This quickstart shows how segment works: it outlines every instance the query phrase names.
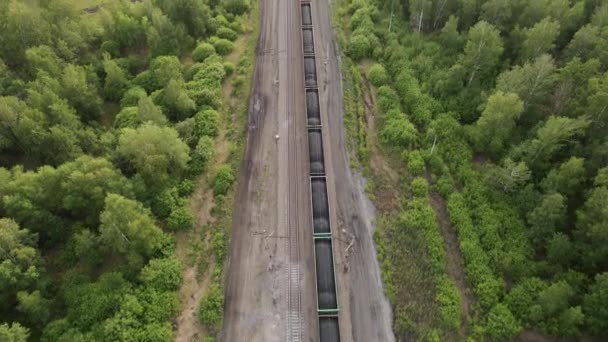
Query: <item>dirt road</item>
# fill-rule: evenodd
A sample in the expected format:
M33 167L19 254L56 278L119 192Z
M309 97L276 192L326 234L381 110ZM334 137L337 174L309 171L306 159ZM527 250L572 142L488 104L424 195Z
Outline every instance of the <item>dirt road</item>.
M299 8L298 1L262 0L261 5L261 27L257 50L248 123L247 146L241 172L232 236L229 271L227 278L223 341L316 341L318 333L310 209L310 187L308 177L308 159L304 94Z
M222 340L226 342L255 341L319 341L318 329L310 204L310 185L308 177L308 154L303 79L303 58L301 48L299 0L261 0L261 24L251 97L245 158L242 166L232 236L229 272L227 276L225 314ZM378 265L371 236L374 210L364 193L362 180L350 170L344 144L341 75L330 22L330 5L323 1L312 1L312 8L318 81L326 165L327 184L333 230L340 311L340 332L342 341L392 341L390 308L383 294ZM354 237L354 243L349 255L344 251Z

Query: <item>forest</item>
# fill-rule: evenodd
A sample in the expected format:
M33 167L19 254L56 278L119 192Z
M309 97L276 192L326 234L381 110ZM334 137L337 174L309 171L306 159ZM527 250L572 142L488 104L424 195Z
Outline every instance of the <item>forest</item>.
M606 339L608 333L608 2L596 0L342 0L335 7L339 42L345 53L345 121L354 150L364 174L371 180L367 188L380 210L375 238L386 292L393 310L393 328L398 339L431 341L460 340L506 340L540 335L544 340L589 338ZM399 193L396 201L386 200L388 178L378 174L375 140L398 174ZM458 278L459 268L463 268L464 280Z
M176 233L191 229L196 222L188 200L215 154L213 145L222 121L228 118L222 92L222 83L233 74L239 74L231 91L238 92L249 67L225 61L235 47L235 40L243 33L242 16L249 11L249 3L242 0L114 0L85 10L86 1L54 0L1 0L0 5L0 341L172 341L173 322L180 305L177 292L182 282L182 261L175 255ZM200 320L212 326L221 323L223 296L220 284L214 284L209 296L203 299ZM213 192L219 202L234 183L234 165L225 163L211 176ZM221 279L221 258L225 254L226 236L220 231L213 236L213 252L219 265L213 271L216 279Z

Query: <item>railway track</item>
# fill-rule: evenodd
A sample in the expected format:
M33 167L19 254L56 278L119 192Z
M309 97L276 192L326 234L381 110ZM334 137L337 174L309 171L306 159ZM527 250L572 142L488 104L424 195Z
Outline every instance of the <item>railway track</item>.
M299 200L297 183L298 179L296 135L295 120L295 105L296 97L295 90L296 86L293 79L293 75L295 71L294 60L297 56L294 52L293 31L294 0L286 0L287 8L287 52L288 88L287 110L286 117L288 124L288 161L289 173L288 182L289 194L286 195L294 200L288 200L288 237L289 267L287 268L288 274L288 306L287 329L287 341L294 342L300 342L302 339L302 316L299 239L299 221L297 218L298 199Z

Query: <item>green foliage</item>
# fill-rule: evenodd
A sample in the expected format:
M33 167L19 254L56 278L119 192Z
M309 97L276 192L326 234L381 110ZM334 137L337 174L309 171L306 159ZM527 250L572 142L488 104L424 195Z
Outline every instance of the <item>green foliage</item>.
M417 150L413 150L407 154L406 159L407 167L410 173L415 176L422 175L425 169L425 162L421 152Z
M152 259L142 270L139 277L143 284L158 291L176 291L182 283L182 270L180 262L176 257L169 257L168 258L156 259Z
M506 94L499 90L498 92L489 97L485 108L476 124L478 144L479 147L487 151L496 155L502 152L508 143L517 120L523 111L523 104L516 94L508 93Z
M192 53L192 57L195 62L203 62L209 57L215 54L216 51L214 46L212 44L203 42L204 43L200 43Z
M208 327L215 330L220 329L223 319L224 298L222 288L216 284L211 284L207 293L201 300L199 310L199 317L202 323Z
M420 177L416 177L412 182L411 185L412 189L412 193L417 197L424 197L427 195L428 191L428 183L425 178Z
M382 139L385 143L397 146L404 147L413 146L416 142L418 133L414 125L410 122L404 113L390 111L386 116L386 120L380 133Z
M149 210L145 209L139 202L127 199L119 195L113 194L108 194L105 201L105 206L103 211L100 216L101 223L99 228L101 241L106 249L110 251L125 255L136 255L148 257L159 251L167 237L156 225L150 214Z
M229 62L224 62L223 65L226 76L229 76L233 74L235 69L235 65L233 63Z
M384 67L380 64L375 64L369 69L368 74L368 78L372 84L376 87L380 87L386 84L387 80L388 80L388 76Z
M588 293L585 296L583 302L583 310L585 313L587 322L592 332L596 334L602 334L608 327L608 307L605 305L608 300L608 273L603 273L596 275L593 283L590 288Z
M237 36L238 36L236 32L231 29L227 27L221 27L217 30L216 34L219 38L226 39L232 41L236 40Z
M234 47L234 45L230 40L226 39L217 39L213 44L214 47L216 52L220 55L224 56L229 54L233 51Z
M200 138L192 154L191 165L191 169L195 174L200 173L206 170L207 166L213 157L214 153L214 145L213 141L210 137L205 135Z
M20 324L16 322L9 325L5 323L0 324L0 340L8 342L24 342L28 341L29 333L28 329L20 325Z
M195 115L195 129L197 136L201 137L204 136L209 136L213 137L217 136L219 130L220 118L220 114L216 110L210 109L206 109L199 112Z
M506 306L502 304L496 304L490 311L488 315L488 320L485 328L488 335L496 339L503 339L512 337L518 334L522 329L520 324Z
M121 132L117 149L118 154L125 159L146 179L150 181L155 180L162 180L165 175L172 174L176 174L185 169L190 158L188 154L189 147L180 140L177 133L173 128L156 126L150 123L147 123L136 129L126 128ZM147 147L143 150L141 146Z
M217 197L217 195L225 195L228 191L232 185L235 180L235 176L232 169L230 165L224 164L218 167L214 182L214 193Z
M173 209L167 220L167 224L170 229L174 231L186 230L192 228L194 221L194 217L191 208L187 205L183 205Z
M352 35L348 43L347 50L348 55L352 58L357 61L370 56L372 52L372 47L371 43L368 38L363 34Z

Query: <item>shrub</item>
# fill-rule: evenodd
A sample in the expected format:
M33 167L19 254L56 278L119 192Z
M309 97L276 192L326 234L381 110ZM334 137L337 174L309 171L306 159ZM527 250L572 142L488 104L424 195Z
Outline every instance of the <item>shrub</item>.
M412 189L412 193L417 197L424 197L427 195L428 191L428 184L427 180L421 177L417 177L412 181L411 185Z
M207 58L211 56L216 53L214 46L208 43L200 43L195 49L192 53L192 59L196 62L202 62Z
M152 259L142 270L140 274L140 278L143 283L159 291L174 291L178 289L182 280L180 260L172 256L167 258L157 259Z
M488 315L488 320L486 326L486 333L496 339L502 340L514 336L519 333L522 329L520 324L505 305L501 304L496 304L490 311Z
M194 218L191 209L187 205L183 205L174 209L169 216L167 220L167 224L170 229L174 231L186 230L192 228L194 222Z
M126 128L128 127L133 128L137 126L139 121L138 120L138 114L137 107L124 107L116 116L114 122L114 127L118 129L122 128Z
M384 143L394 146L407 147L413 144L417 141L418 132L414 126L403 113L398 113L389 117L388 117L381 130L380 135Z
M201 137L205 135L210 136L217 136L219 127L220 116L218 112L212 109L207 109L197 113L195 117L195 131L197 136Z
M210 286L208 293L201 299L199 310L199 317L202 323L208 327L214 329L218 329L221 325L223 318L224 296L221 288L217 283Z
M217 53L221 55L226 55L230 54L233 50L234 49L234 45L230 40L224 39L219 39L213 43L213 45Z
M437 180L436 187L437 191L444 197L446 197L453 192L453 187L452 182L449 176L447 175L443 175Z
M235 69L235 65L233 63L229 62L224 62L223 65L224 70L226 75L230 75L233 73Z
M368 74L368 78L371 83L376 87L379 87L385 84L388 79L388 76L384 67L380 64L375 64L369 69Z
M218 29L216 33L219 38L227 39L231 41L233 41L237 39L237 33L231 29L227 27L222 27Z
M213 141L210 137L205 135L200 138L198 143L196 147L193 152L193 155L191 161L191 171L195 174L199 174L203 172L206 168L214 153L213 146Z
M147 96L147 94L146 90L139 86L133 86L126 91L121 100L121 107L133 106L137 106L140 99Z
M245 0L229 0L224 4L224 8L230 13L234 15L241 15L245 13L249 10L249 5L247 1Z
M406 159L408 169L411 174L416 176L418 175L422 175L425 169L425 162L421 153L419 150L415 150L407 153L407 161Z
M224 164L219 167L215 178L214 185L214 195L224 195L227 193L235 179L233 171L229 165Z
M371 44L368 38L362 34L356 34L350 37L347 50L348 55L356 61L360 60L369 56L371 51Z
M437 282L437 288L436 299L439 304L440 315L443 323L451 329L455 330L460 326L461 318L461 299L458 290L451 280L445 275L439 278Z

